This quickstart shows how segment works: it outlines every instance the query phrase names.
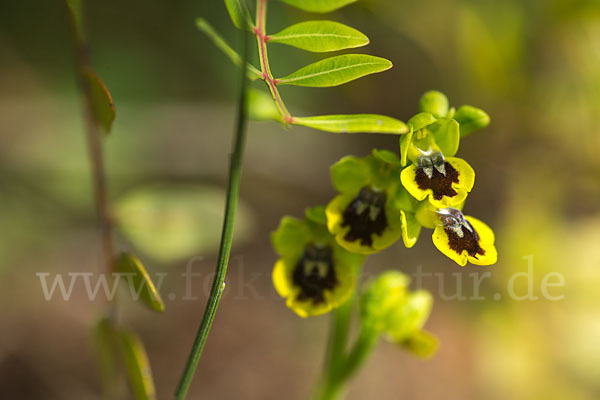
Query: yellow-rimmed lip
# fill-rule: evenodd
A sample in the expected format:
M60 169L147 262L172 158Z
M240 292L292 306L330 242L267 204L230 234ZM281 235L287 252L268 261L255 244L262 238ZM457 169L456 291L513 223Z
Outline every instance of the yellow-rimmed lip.
M471 216L465 216L466 220L472 228L472 232L467 229L463 229L463 238L461 238L449 228L442 225L436 226L432 237L434 244L441 252L461 266L465 266L468 262L478 265L491 265L496 263L497 259L497 251L494 244L495 239L493 231L483 222Z
M274 286L277 292L281 297L286 298L286 305L301 317L317 316L328 312L342 304L348 299L355 287L358 276L358 266L344 261L344 256L340 253L344 250L334 248L333 262L332 266L335 270L336 282L335 286L322 291L322 299L314 302L314 298L303 296L303 289L294 283L294 271L298 268L299 258L281 258L277 261L273 270L272 277Z
M352 231L350 226L345 225L344 213L357 197L349 194L342 194L335 197L327 206L326 211L328 226L329 231L334 235L338 244L350 252L361 254L372 254L392 245L402 236L402 224L399 211L389 201L385 204L383 212L386 220L386 224L384 228L377 232L372 232L369 237L370 241L367 243L359 238L352 240L353 236L348 236Z
M433 167L430 171L425 171L414 163L401 171L401 181L406 190L414 197L420 201L428 198L431 204L438 208L442 208L454 206L464 202L469 192L472 188L474 184L475 173L468 163L459 158L451 157L445 158L443 173Z

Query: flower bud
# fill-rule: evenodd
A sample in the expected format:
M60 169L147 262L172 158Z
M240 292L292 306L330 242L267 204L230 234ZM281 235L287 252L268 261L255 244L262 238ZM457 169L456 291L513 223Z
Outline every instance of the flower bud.
M431 114L437 118L444 117L448 114L449 106L449 102L447 97L442 93L438 91L427 91L421 98L419 104L419 110L422 112L427 112Z

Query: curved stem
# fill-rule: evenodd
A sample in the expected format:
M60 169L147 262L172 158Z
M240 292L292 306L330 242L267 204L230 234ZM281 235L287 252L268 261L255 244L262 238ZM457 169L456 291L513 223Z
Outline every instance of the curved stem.
M377 332L369 326L363 325L358 338L352 349L348 355L344 355L344 350L349 324L348 325L351 306L346 309L347 304L338 310L342 313L336 313L334 322L332 326L332 342L329 349L331 353L329 368L326 374L317 397L318 400L334 400L339 398L343 391L346 382L358 371L374 348L379 336ZM343 341L343 344L335 343L336 340Z
M241 68L241 86L238 105L238 111L235 137L230 162L228 188L221 239L215 275L203 317L175 394L176 399L180 400L185 398L187 394L213 322L215 314L225 286L224 282L228 265L233 236L235 215L238 203L243 153L245 142L246 120L246 98L247 76L246 70ZM243 65L247 62L248 58L247 34L244 30L243 37Z
M112 275L114 253L113 238L113 228L109 210L105 169L101 134L99 130L99 123L93 110L92 90L88 81L83 73L90 68L89 50L85 37L78 32L77 24L71 11L67 6L68 19L73 43L75 64L78 81L84 103L84 116L86 123L86 136L93 183L94 201L100 233L101 250L103 259L103 272L109 280ZM108 312L109 316L115 316L114 301Z
M363 326L359 336L352 350L346 360L337 377L337 380L342 384L349 379L352 375L358 371L359 367L363 364L374 348L379 337L378 333L368 327Z
M256 21L256 25L253 29L257 41L262 78L265 82L270 91L276 106L285 124L293 123L293 118L287 109L277 88L277 80L272 76L267 51L267 42L269 38L266 33L266 18L267 0L257 0Z

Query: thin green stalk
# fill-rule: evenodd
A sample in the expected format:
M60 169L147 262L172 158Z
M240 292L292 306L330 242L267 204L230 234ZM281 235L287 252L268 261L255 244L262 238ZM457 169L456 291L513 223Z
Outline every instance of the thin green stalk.
M284 122L287 124L293 123L294 120L287 109L277 88L277 81L273 76L271 72L270 67L267 50L267 45L268 37L266 33L266 22L267 0L257 0L256 21L256 25L253 29L257 42L262 78L266 84L270 91L275 104Z
M346 359L336 378L339 384L341 385L351 378L354 373L356 373L366 360L374 348L379 336L377 333L368 327L363 326L356 342L352 350Z
M331 326L324 367L322 380L318 382L317 391L315 395L315 399L334 399L339 391L339 387L336 383L340 368L344 363L346 346L354 298L352 298L331 313Z
M86 124L86 137L92 178L94 197L94 201L100 234L103 269L101 272L105 274L107 279L111 279L113 270L114 249L113 238L113 225L109 210L107 183L101 135L99 124L93 109L92 90L84 75L84 71L90 68L89 49L85 36L78 27L71 10L66 2L69 23L74 52L74 60L78 81L84 104L84 116ZM107 310L107 315L113 319L116 314L116 304L114 297ZM83 20L83 15L78 16Z
M345 356L345 352L349 330L352 308L353 308L354 298L351 298L344 304L334 311L332 317L332 326L331 331L327 371L326 372L329 377L335 376Z
M321 400L334 400L340 397L346 384L349 380L358 370L363 364L374 348L379 337L378 333L369 326L365 325L361 326L361 330L359 336L350 352L346 355L345 351L353 302L350 300L334 312L331 331L331 337L328 349L328 356L323 379L319 386L316 399Z
M246 101L247 71L241 68L241 86L238 105L238 111L233 150L230 160L228 190L220 245L215 275L208 300L201 323L174 396L178 400L185 399L199 361L208 336L225 286L224 282L228 265L234 230L234 221L238 203L243 154L246 136ZM247 32L243 31L243 65L247 63L248 57Z

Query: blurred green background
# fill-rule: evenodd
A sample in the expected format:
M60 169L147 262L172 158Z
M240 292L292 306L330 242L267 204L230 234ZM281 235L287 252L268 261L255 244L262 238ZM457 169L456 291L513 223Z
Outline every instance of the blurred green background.
M492 120L490 127L462 141L459 154L477 170L476 184L464 211L489 223L496 231L499 260L479 290L485 301L445 300L442 295L454 292L461 277L464 295L473 294L471 273L484 271L475 265L462 269L434 249L427 230L411 251L399 244L367 261L367 274L394 267L411 274L421 265L424 271L445 274L424 281L437 300L427 329L437 334L443 347L431 361L420 361L384 342L350 387L349 399L600 399L600 90L600 4L595 0L441 0L403 1L363 0L342 10L316 18L273 0L269 10L268 33L310 18L332 19L355 27L371 38L371 45L361 51L391 59L394 69L332 89L283 87L282 92L292 114L381 113L405 120L415 113L420 94L433 88L445 92L454 106L468 103L486 109ZM233 44L239 40L221 1L86 1L92 64L112 92L118 115L105 147L111 197L116 215L125 225L119 248L136 251L152 274L167 273L161 290L167 309L160 316L124 300L122 320L140 333L149 353L159 398L171 398L199 322L214 269L239 73L195 26L195 17L205 17ZM25 1L0 4L0 392L3 398L36 399L99 399L101 391L89 334L91 323L103 312L103 300L89 301L82 284L75 285L72 300L45 300L36 272L60 273L97 271L100 259L80 98L75 82L70 37L62 1ZM297 127L286 130L274 123L250 123L242 186L242 207L225 294L194 383L191 398L305 399L320 370L329 318L302 320L288 310L271 287L270 271L276 259L268 237L283 214L300 216L306 206L326 203L333 195L327 168L344 154L366 155L375 147L398 151L398 138L381 135L335 135ZM322 56L274 44L270 48L274 74L281 77ZM527 271L527 256L533 255L535 301L517 301L507 296L507 284L514 273ZM566 285L549 291L565 299L551 302L540 295L541 280L549 271L563 274ZM189 262L201 276L193 279L196 301L184 300L187 285L181 275ZM524 277L515 288L520 295L528 289Z

